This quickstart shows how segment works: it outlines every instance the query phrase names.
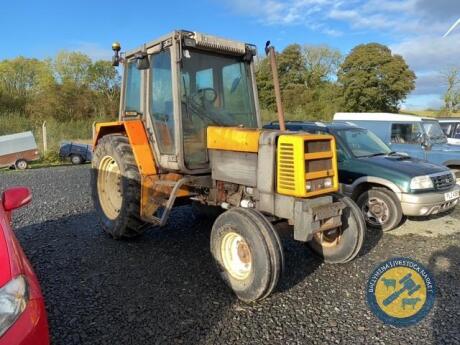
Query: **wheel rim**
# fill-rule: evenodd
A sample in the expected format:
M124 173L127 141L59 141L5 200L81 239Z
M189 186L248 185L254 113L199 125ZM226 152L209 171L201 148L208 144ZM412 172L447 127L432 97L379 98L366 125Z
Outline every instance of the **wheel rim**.
M381 226L387 223L390 217L390 211L388 206L385 201L380 198L376 197L370 197L367 202L363 204L362 208L362 212L365 218L366 222L372 225L377 226Z
M243 280L249 276L252 268L252 255L248 244L242 236L235 232L230 232L225 235L221 244L221 254L225 268L230 275L236 279Z
M25 169L27 167L27 163L24 161L19 161L17 165L19 169Z
M333 247L339 244L342 232L342 231L341 227L333 229L315 233L313 237L313 239L317 242L323 247Z
M122 196L120 190L121 175L119 167L113 157L109 156L106 156L101 159L98 170L97 187L100 204L106 216L112 220L118 217L122 203Z
M72 156L72 161L75 165L76 164L80 162L80 158L77 156Z

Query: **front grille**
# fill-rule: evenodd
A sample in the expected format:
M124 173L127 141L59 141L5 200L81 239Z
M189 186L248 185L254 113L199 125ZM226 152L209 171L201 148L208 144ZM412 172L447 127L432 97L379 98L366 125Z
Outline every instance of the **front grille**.
M455 179L451 173L446 173L446 174L434 176L431 177L435 189L438 190L444 190L449 189L453 187L455 183Z
M289 143L281 143L279 146L279 177L278 184L279 182L279 187L290 190L295 190L295 174L294 153L294 149L293 144Z

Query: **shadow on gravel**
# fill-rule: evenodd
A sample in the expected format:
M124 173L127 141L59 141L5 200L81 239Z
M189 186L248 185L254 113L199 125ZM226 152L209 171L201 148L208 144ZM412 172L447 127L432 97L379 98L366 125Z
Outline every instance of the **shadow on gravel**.
M189 207L181 207L173 211L168 226L162 229L154 228L148 229L144 235L128 241L117 241L104 234L98 225L94 213L78 214L16 229L16 233L40 280L47 307L53 344L193 344L218 342L220 332L225 326L225 319L240 303L223 282L216 271L209 249L209 238L212 221L196 218ZM305 246L285 235L283 239L286 262L286 269L275 294L290 289L315 271L322 264Z
M460 295L459 291L460 271L460 248L457 246L450 246L444 250L435 252L431 256L429 262L429 269L434 276L436 285L436 298L434 314L432 325L434 341L435 344L456 344L460 343L460 332L459 328L460 318Z
M16 233L32 263L39 278L46 301L53 344L194 344L203 343L211 330L221 322L221 316L236 299L220 279L214 268L209 249L209 222L201 221L193 223L193 216L189 208L171 214L171 225L161 229L150 229L142 236L130 241L114 241L100 230L94 213L75 215L17 229Z

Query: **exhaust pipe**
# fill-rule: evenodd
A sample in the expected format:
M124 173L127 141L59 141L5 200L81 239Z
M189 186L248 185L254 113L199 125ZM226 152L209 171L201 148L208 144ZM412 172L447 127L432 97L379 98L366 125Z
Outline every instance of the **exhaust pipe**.
M274 88L276 100L279 125L280 130L284 131L286 130L284 112L282 104L280 87L278 73L276 58L275 48L270 45L270 41L267 40L265 48L266 55L269 57L272 73Z

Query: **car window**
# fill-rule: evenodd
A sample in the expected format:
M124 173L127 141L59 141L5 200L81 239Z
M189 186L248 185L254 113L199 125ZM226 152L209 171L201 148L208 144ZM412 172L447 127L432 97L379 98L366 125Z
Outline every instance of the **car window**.
M460 139L460 124L457 124L457 126L455 132L453 136L453 138L458 139Z
M387 154L391 152L390 148L380 139L372 132L364 129L344 129L342 130L337 130L336 132L338 136L347 146L356 157L367 157L377 155L383 155Z
M446 135L446 136L451 137L453 127L454 127L452 123L440 123L440 125L443 131Z
M422 131L420 125L417 123L393 123L391 130L391 142L398 144L420 144L422 136Z

